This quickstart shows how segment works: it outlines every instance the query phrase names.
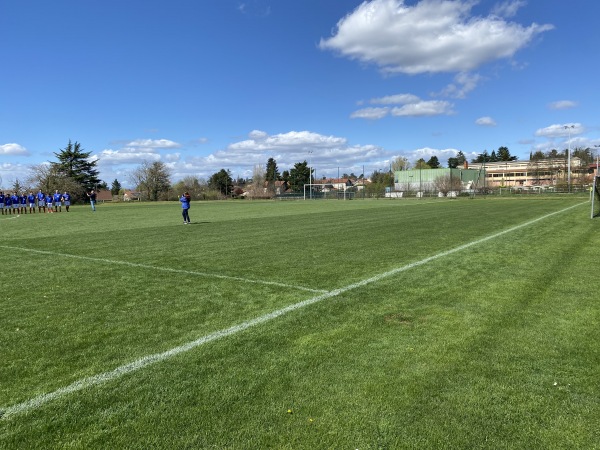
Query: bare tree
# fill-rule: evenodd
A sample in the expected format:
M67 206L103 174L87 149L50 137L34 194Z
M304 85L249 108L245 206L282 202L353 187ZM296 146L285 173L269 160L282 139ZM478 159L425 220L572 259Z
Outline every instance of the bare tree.
M73 199L81 199L85 197L85 189L82 184L60 172L57 166L53 164L40 164L29 167L29 174L26 180L26 184L30 190L41 190L46 193L56 191L63 192L67 191L72 195Z
M391 165L393 171L399 171L406 170L410 169L410 163L406 157L399 156L392 160Z
M449 192L454 191L459 192L462 188L462 182L458 176L452 176L449 174L438 177L433 181L433 185L436 190L444 194L444 196L447 196Z
M253 198L263 198L270 195L265 192L266 184L266 171L263 165L256 164L253 169L252 184L249 190L250 196Z
M140 166L132 171L129 175L129 179L136 188L143 193L147 199L156 201L162 196L167 195L170 187L170 172L164 163L157 161L151 163L144 161Z

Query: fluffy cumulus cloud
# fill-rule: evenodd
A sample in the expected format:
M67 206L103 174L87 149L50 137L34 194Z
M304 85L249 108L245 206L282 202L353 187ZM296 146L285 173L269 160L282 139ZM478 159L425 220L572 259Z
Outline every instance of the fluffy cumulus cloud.
M169 162L178 161L180 153L168 153L181 147L180 143L165 139L151 140L153 139L138 139L136 140L127 142L122 148L116 150L112 149L104 149L93 157L97 159L100 166L110 166L128 164L139 164L144 161L150 162L159 161L162 159Z
M201 176L209 176L213 173L223 168L230 170L232 175L248 177L252 175L253 168L257 165L265 165L268 158L274 158L280 171L289 170L297 163L305 161L315 168L317 176L326 175L331 176L337 173L338 167L343 167L345 172L356 171L362 172L362 164L382 165L389 157L388 153L382 148L374 145L352 145L348 143L346 138L321 134L309 131L293 131L271 135L263 131L255 130L250 132L247 139L232 143L225 148L206 156L189 158L184 162L192 167L201 168ZM184 167L182 161L178 167Z
M486 17L474 17L470 11L476 2L461 0L423 0L413 5L406 5L403 0L373 0L363 2L355 10L339 21L332 37L320 40L320 49L334 51L343 56L363 62L377 65L385 73L401 73L410 74L452 72L469 72L491 61L510 57L531 42L534 37L554 26L533 24L525 26L504 19L514 14L523 2L511 1L502 4Z
M0 145L0 155L19 156L28 156L29 154L26 148L16 143L10 143L6 144Z
M554 124L544 128L538 129L535 134L537 136L549 138L559 138L578 135L584 133L585 131L584 127L579 123L570 123L568 124Z
M369 102L373 104L390 105L388 106L363 108L356 111L351 114L351 118L358 118L375 120L384 118L388 115L397 116L407 116L414 117L425 116L448 115L454 114L451 103L446 101L422 100L417 96L410 94L396 94L383 97L371 99Z
M482 126L488 126L492 127L497 125L494 119L488 116L478 118L475 122L476 124Z

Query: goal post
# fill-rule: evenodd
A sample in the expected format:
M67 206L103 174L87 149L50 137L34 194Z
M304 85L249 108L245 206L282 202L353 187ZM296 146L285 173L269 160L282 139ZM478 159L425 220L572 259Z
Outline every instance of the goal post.
M595 218L600 217L600 176L595 176L593 185L592 190L591 200L592 204L591 211L591 219Z

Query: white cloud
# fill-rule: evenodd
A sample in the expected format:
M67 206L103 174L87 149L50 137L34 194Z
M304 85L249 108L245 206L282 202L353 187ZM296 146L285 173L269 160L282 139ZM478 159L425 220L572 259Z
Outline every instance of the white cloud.
M526 4L526 1L516 0L506 1L495 5L492 10L492 14L497 16L509 18L509 17L513 17L517 14L518 10Z
M560 100L562 101L557 101L553 102L548 105L549 109L556 110L570 109L575 107L579 104L577 102L568 100Z
M536 136L551 138L573 136L581 134L585 131L584 127L578 123L571 123L567 124L554 124L544 128L538 129L535 133Z
M439 95L460 99L464 99L468 93L475 89L476 87L483 78L478 74L474 74L462 72L454 76L454 82L445 87Z
M395 94L397 95L392 95L379 98L375 98L370 100L370 104L400 104L415 103L420 101L420 98L418 96L411 94Z
M469 72L488 62L511 57L540 33L552 29L553 25L539 25L534 23L527 27L513 22L507 22L496 14L485 17L471 16L471 10L476 2L472 1L423 0L411 6L400 0L373 0L363 2L351 13L340 20L333 36L327 39L321 39L319 46L324 50L332 50L346 57L379 66L384 73L402 73L409 74L451 72ZM509 2L502 8L496 10L506 14L517 8L519 2Z
M488 116L478 118L475 122L476 124L482 126L492 126L492 127L497 125L494 119Z
M127 144L126 146L135 148L160 149L179 148L180 144L176 143L176 142L165 139L151 140L153 139L137 139Z
M18 155L27 156L30 154L26 148L16 143L10 143L6 144L0 145L0 155Z
M385 117L389 114L396 116L411 116L415 117L422 116L449 115L454 113L451 103L444 101L425 101L412 94L398 94L378 98L370 99L370 104L401 105L391 108L387 107L370 107L357 110L351 114L351 118L359 118L375 120Z
M421 101L416 103L407 104L400 107L394 107L391 111L392 116L424 116L447 115L455 114L452 108L452 104L446 101Z
M145 161L158 161L161 159L161 155L153 151L141 151L131 148L124 148L119 150L105 149L95 156L100 166L126 164L139 164Z
M388 115L390 109L387 107L367 107L369 108L364 108L356 111L351 114L350 118L358 118L375 120L380 119Z

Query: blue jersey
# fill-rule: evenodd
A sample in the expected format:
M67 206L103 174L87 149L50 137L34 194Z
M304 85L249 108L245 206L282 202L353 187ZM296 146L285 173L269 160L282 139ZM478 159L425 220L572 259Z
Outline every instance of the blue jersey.
M27 204L27 196L23 195L19 197L20 204L25 205Z
M12 198L10 196L6 196L5 199L5 206L12 206L13 202L12 203Z
M12 195L11 197L12 203L13 205L18 204L19 204L19 197L16 195Z
M189 209L190 207L190 198L188 197L182 196L180 199L181 204L182 202L182 209Z
M53 201L56 203L59 203L61 200L61 194L57 193L55 193L53 197Z
M64 198L62 199L66 202L70 201L71 196L69 196L71 195L65 192L62 197Z
M45 195L42 191L38 192L37 196L38 200L45 200Z
M31 194L27 196L27 199L29 203L34 203L35 201L35 196L32 194Z
M51 195L47 195L46 198L46 203L51 204L52 202L53 197Z
M4 194L0 193L0 203L4 203L5 198Z

